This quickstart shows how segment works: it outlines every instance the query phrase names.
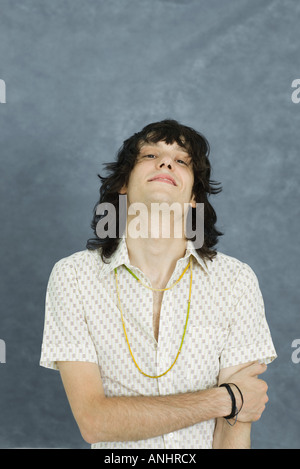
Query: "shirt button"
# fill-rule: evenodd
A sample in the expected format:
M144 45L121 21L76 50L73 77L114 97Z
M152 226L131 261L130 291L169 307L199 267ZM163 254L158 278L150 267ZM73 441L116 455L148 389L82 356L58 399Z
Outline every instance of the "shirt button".
M168 435L170 439L173 439L174 435L173 433L169 433Z

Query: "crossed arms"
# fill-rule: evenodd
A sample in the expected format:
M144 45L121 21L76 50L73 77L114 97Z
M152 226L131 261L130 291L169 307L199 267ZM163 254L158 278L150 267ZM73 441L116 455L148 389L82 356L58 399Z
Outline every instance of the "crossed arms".
M93 363L77 362L57 362L63 383L73 414L84 440L91 444L101 441L132 441L151 438L184 428L206 420L217 419L213 442L213 448L217 449L226 448L250 448L250 440L251 422L257 421L260 417L268 400L267 393L267 383L257 377L267 369L266 365L253 362L237 366L221 369L219 377L219 384L226 382L236 383L243 393L244 405L239 415L236 425L230 427L223 417L229 415L231 411L231 400L227 391L224 387L174 395L160 396L105 397L102 382L98 365ZM238 409L241 405L241 399L238 392L235 392Z

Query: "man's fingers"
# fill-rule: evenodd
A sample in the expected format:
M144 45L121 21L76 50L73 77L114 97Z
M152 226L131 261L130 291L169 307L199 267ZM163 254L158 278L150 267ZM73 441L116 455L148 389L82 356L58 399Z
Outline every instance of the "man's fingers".
M259 375L263 373L267 370L267 365L258 363L259 362L256 362L249 366L249 373L251 376L255 376Z

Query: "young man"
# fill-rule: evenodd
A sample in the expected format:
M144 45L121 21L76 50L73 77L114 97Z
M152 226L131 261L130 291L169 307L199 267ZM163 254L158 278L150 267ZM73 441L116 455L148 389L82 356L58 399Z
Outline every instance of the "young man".
M212 249L221 233L215 227L216 215L207 197L220 191L210 179L209 145L205 138L196 131L173 120L166 120L149 125L125 141L117 156L117 162L107 164L110 174L102 180L99 203L95 206L92 226L97 238L88 241L87 249L57 261L51 273L47 290L44 335L40 365L59 370L72 411L84 439L95 448L149 448L153 449L220 448L249 448L251 423L259 419L268 400L266 383L259 377L276 355L265 316L263 300L255 274L247 264ZM195 247L196 236L190 237L184 232L189 211L195 215L198 203L204 206L204 245ZM115 208L116 236L99 235L99 222L103 221L111 206ZM127 200L126 224L120 221L121 197ZM153 219L154 207L164 203L160 217ZM104 204L109 209L100 215L97 207ZM167 211L174 203L181 211ZM193 228L198 223L193 216Z

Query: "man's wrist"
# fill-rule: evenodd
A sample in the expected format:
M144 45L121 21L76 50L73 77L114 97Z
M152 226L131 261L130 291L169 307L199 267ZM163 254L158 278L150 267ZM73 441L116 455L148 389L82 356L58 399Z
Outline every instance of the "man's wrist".
M217 400L218 404L219 414L217 417L224 417L229 416L232 410L232 402L228 392L225 387L217 387L216 390L218 394L217 395Z

